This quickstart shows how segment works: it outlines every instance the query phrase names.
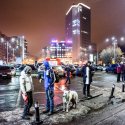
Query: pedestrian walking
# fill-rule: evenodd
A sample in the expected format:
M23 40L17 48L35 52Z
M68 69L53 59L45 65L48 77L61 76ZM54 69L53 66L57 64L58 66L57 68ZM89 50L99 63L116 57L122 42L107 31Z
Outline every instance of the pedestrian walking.
M29 120L31 118L28 116L32 116L31 112L30 114L30 109L33 103L33 97L32 93L34 89L32 78L31 74L32 70L30 66L26 66L22 72L21 71L20 82L20 87L22 95L24 102L24 109L23 113L22 118L23 119Z
M83 95L85 95L85 97L92 97L90 94L90 85L92 81L93 71L91 66L91 62L89 61L88 60L87 64L82 67L83 79Z
M48 61L44 61L43 64L45 68L44 71L44 84L46 96L46 109L42 112L44 113L48 113L48 115L52 115L54 112L54 88L55 76L54 72L50 66Z
M66 85L68 84L66 83L71 84L71 79L70 81L71 74L71 70L68 64L66 68L65 67L66 80L65 85Z

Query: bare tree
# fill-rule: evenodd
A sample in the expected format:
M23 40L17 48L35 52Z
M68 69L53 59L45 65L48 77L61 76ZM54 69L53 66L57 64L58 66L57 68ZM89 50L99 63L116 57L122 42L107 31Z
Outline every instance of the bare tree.
M110 46L111 47L107 47L105 50L104 48L100 54L100 58L102 59L103 63L107 64L112 62L112 60L114 57L114 48ZM121 58L120 58L122 54L122 52L120 48L118 47L117 46L115 50L116 62L120 61Z

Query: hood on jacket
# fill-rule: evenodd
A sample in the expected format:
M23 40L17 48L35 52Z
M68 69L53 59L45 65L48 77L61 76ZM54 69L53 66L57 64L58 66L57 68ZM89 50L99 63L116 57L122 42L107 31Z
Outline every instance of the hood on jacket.
M23 71L27 74L32 72L32 68L30 66L26 66Z
M50 67L49 62L45 60L43 63L45 67L45 69L51 68Z

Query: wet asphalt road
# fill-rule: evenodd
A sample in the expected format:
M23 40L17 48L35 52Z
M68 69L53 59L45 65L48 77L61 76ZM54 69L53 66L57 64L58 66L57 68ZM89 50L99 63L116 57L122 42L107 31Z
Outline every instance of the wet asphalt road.
M19 88L19 78L17 77L12 77L12 78L7 80L5 79L0 79L0 111L5 111L14 109L15 105L16 105L16 101L18 96Z
M0 112L3 111L12 110L17 107L16 106L18 103L19 105L23 105L23 103L21 98L19 99L20 94L19 93L19 87L20 89L19 81L19 77L12 77L12 79L10 80L4 80L0 79ZM116 76L113 74L108 74L104 72L96 72L93 79L93 85L100 87L109 87L111 88L113 83L116 83ZM38 80L39 79L33 78L34 86L35 90L34 93L34 101L38 101L40 103L38 104L44 105L45 103L45 96L44 87L43 83L39 83ZM59 89L63 89L66 88L65 83L65 79L61 79L59 83L55 83L55 95L54 99L55 101L55 105L57 105L61 103L62 101L62 91ZM82 77L76 77L71 79L71 86L70 84L69 88L76 90L77 92L78 90L82 97L82 89L80 84L76 84L78 83L81 83L82 85Z

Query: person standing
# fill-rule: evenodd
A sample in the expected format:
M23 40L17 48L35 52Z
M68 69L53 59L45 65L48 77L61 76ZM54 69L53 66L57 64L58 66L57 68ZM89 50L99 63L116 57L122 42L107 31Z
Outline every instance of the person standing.
M43 64L45 68L44 73L44 84L46 96L46 109L42 112L44 113L48 113L48 115L52 115L54 112L54 81L55 83L54 76L55 78L54 74L55 75L53 70L51 68L48 61L44 61Z
M32 70L30 66L26 66L22 72L21 71L20 82L20 87L22 95L24 102L24 109L22 117L22 119L30 120L30 117L28 117L33 115L30 113L30 109L33 103L33 97L32 93L34 89L33 83L31 75Z
M121 72L122 82L125 82L125 62L121 62Z
M83 95L85 95L85 97L92 97L90 94L90 85L92 81L93 71L92 70L91 63L89 60L86 65L84 65L82 69L83 77L83 85L84 83L83 88Z
M116 68L117 72L117 82L120 82L121 70L121 65L118 61L118 64Z

